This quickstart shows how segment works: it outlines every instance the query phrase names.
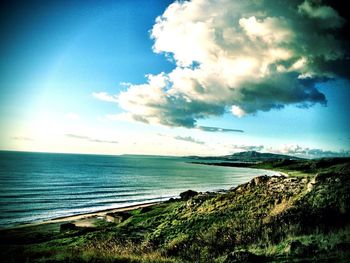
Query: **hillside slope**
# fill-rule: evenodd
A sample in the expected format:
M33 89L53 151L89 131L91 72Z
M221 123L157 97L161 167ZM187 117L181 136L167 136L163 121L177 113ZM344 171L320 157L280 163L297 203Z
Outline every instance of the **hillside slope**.
M303 159L298 157L287 155L278 154L270 153L263 153L255 151L247 151L243 152L240 152L229 155L219 156L208 156L204 157L196 156L191 156L187 158L206 161L205 160L223 161L240 162L245 162L252 163L265 161L286 160L301 160Z
M1 236L1 258L7 262L226 262L300 262L347 262L350 255L350 163L345 159L325 162L311 161L317 174L309 173L307 177L263 176L257 177L247 183L232 189L225 193L201 193L189 192L182 194L181 200L174 200L154 206L129 212L117 223L102 223L93 229L75 228L45 235L37 233L35 238L25 235L28 230L4 231Z

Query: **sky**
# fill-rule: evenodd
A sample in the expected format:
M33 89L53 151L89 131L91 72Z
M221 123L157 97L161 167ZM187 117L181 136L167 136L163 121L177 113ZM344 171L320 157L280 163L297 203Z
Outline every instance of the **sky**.
M75 153L114 154L193 155L224 155L247 150L288 154L311 158L330 156L350 156L350 61L348 12L340 1L302 0L251 0L247 1L229 0L194 0L190 1L146 0L125 1L32 0L28 1L10 1L2 3L0 21L0 149L7 150Z

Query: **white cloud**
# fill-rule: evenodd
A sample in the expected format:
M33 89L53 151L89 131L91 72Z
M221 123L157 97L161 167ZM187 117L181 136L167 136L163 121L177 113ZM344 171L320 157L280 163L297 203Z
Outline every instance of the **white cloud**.
M102 139L92 138L88 136L75 134L65 134L65 136L73 139L84 140L91 142L100 143L117 144L120 142L113 140L108 140Z
M238 106L234 105L231 107L232 114L238 117L242 117L247 114Z
M305 147L295 144L292 144L288 145L283 145L285 146L279 148L267 147L263 147L262 151L277 153L282 154L291 155L304 158L313 158L334 157L350 157L350 151L348 150L339 150L337 151L327 150L316 148Z
M255 16L252 16L248 18L241 18L239 21L239 25L243 28L250 39L254 41L261 40L269 44L280 43L286 42L287 43L291 41L293 36L293 32L290 28L289 24L286 20L282 18L272 17L268 17L259 21Z
M184 141L197 144L203 145L206 143L203 141L197 140L190 136L174 136L173 138L176 140Z
M350 157L350 151L340 150L342 151L337 151L325 150L321 149L304 147L297 145L285 145L282 149L278 150L278 152L302 157L311 158L333 157Z
M245 115L273 109L282 109L285 105L294 104L309 107L316 103L326 104L326 98L317 88L317 84L341 75L345 66L349 64L344 51L341 47L342 41L324 26L325 19L340 17L335 10L318 1L316 6L309 1L286 1L272 2L267 0L249 1L217 0L213 1L194 0L190 1L177 1L170 5L157 20L151 32L151 36L154 40L153 50L157 53L163 53L176 63L176 68L169 73L161 73L157 75L147 75L147 82L139 85L126 84L127 90L114 97L105 93L97 93L93 96L103 100L117 102L127 113L121 116L137 121L166 125L193 128L197 127L197 120L221 115L230 111L236 116L241 117ZM313 9L318 15L311 16Z
M256 151L260 152L264 150L264 146L262 145L234 145L232 146L234 151Z
M118 102L118 100L117 96L108 94L109 93L103 92L93 92L92 95L94 97L97 99L104 101L111 102Z
M245 151L271 152L272 153L282 154L295 156L303 158L313 158L336 157L350 157L350 150L342 150L336 151L305 147L295 144L291 144L289 145L285 145L279 148L269 147L262 145L232 145L232 151L236 152Z
M324 5L319 5L319 1L311 0L305 0L298 8L299 13L303 14L310 17L311 18L324 20L323 26L328 27L334 27L336 28L342 26L345 22L343 18L339 16L339 14L332 8L328 6Z

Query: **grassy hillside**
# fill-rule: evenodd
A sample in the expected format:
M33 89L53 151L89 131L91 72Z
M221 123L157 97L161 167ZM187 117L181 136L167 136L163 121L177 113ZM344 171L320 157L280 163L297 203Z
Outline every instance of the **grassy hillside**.
M278 154L270 153L263 153L255 151L246 151L244 152L240 152L229 155L219 156L207 156L203 157L199 156L191 156L187 157L187 158L205 161L223 161L240 162L244 162L253 163L265 161L286 160L303 160L303 158L299 158L294 156Z
M1 262L226 262L299 262L346 262L350 256L350 165L349 159L328 159L315 161L271 162L260 164L265 168L272 168L285 171L298 171L298 177L275 177L260 176L225 193L183 193L181 200L174 200L154 206L135 210L119 216L118 223L111 223L101 220L100 224L93 228L67 228L60 231L52 226L41 226L11 230L1 231Z
M191 163L210 165L220 166L235 167L242 167L264 169L269 169L277 171L285 172L292 176L304 176L308 177L316 175L318 173L324 173L328 171L337 173L342 172L346 168L346 164L350 162L350 158L323 158L321 159L313 159L315 160L305 159L296 160L290 159L279 159L264 161L262 160L258 162L220 162L220 160L216 161L208 162L193 162Z

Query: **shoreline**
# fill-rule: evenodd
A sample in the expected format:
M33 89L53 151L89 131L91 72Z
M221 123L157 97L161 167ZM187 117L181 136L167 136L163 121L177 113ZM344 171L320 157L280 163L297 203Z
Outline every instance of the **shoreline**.
M188 163L199 165L203 165L218 166L222 167L241 168L256 169L260 170L264 170L274 172L280 174L281 176L290 177L290 175L285 172L275 170L267 168L261 167L254 167L255 163L239 162L236 163L232 162L190 162Z
M83 213L79 213L74 215L64 216L54 218L42 221L21 224L13 226L5 227L0 227L0 231L11 230L19 229L29 227L34 227L44 225L62 223L75 222L79 223L79 221L95 220L100 217L104 217L104 220L106 220L106 215L109 213L124 212L129 211L136 210L140 208L153 206L165 202L166 200L160 201L149 202L131 205L121 207L104 209L91 212ZM222 163L210 163L190 162L193 164L206 165L223 166L235 168L246 168L253 169L266 170L271 171L277 173L281 176L289 177L289 175L283 172L273 170L269 169L265 169L250 167L244 167L234 166L222 165Z
M59 217L43 221L38 222L28 223L8 227L0 228L0 233L1 231L10 230L24 228L28 227L32 227L50 224L72 222L85 220L90 219L95 219L99 217L105 217L108 213L112 213L129 211L136 210L140 208L148 207L153 206L159 204L163 202L158 201L156 202L151 202L145 203L126 206L125 207L113 208L106 209L93 212L83 213L74 215Z
M147 203L125 203L125 207L101 207L104 211L85 210L85 214L58 218L40 224L7 230L0 232L1 262L131 262L241 262L245 261L264 262L347 262L350 255L350 227L349 223L350 211L350 158L348 159L325 159L297 162L291 166L287 162L282 165L272 163L246 180L242 180L226 193L197 192L191 191L182 192L178 201L157 203L150 199ZM233 176L229 176L227 182L229 183Z

